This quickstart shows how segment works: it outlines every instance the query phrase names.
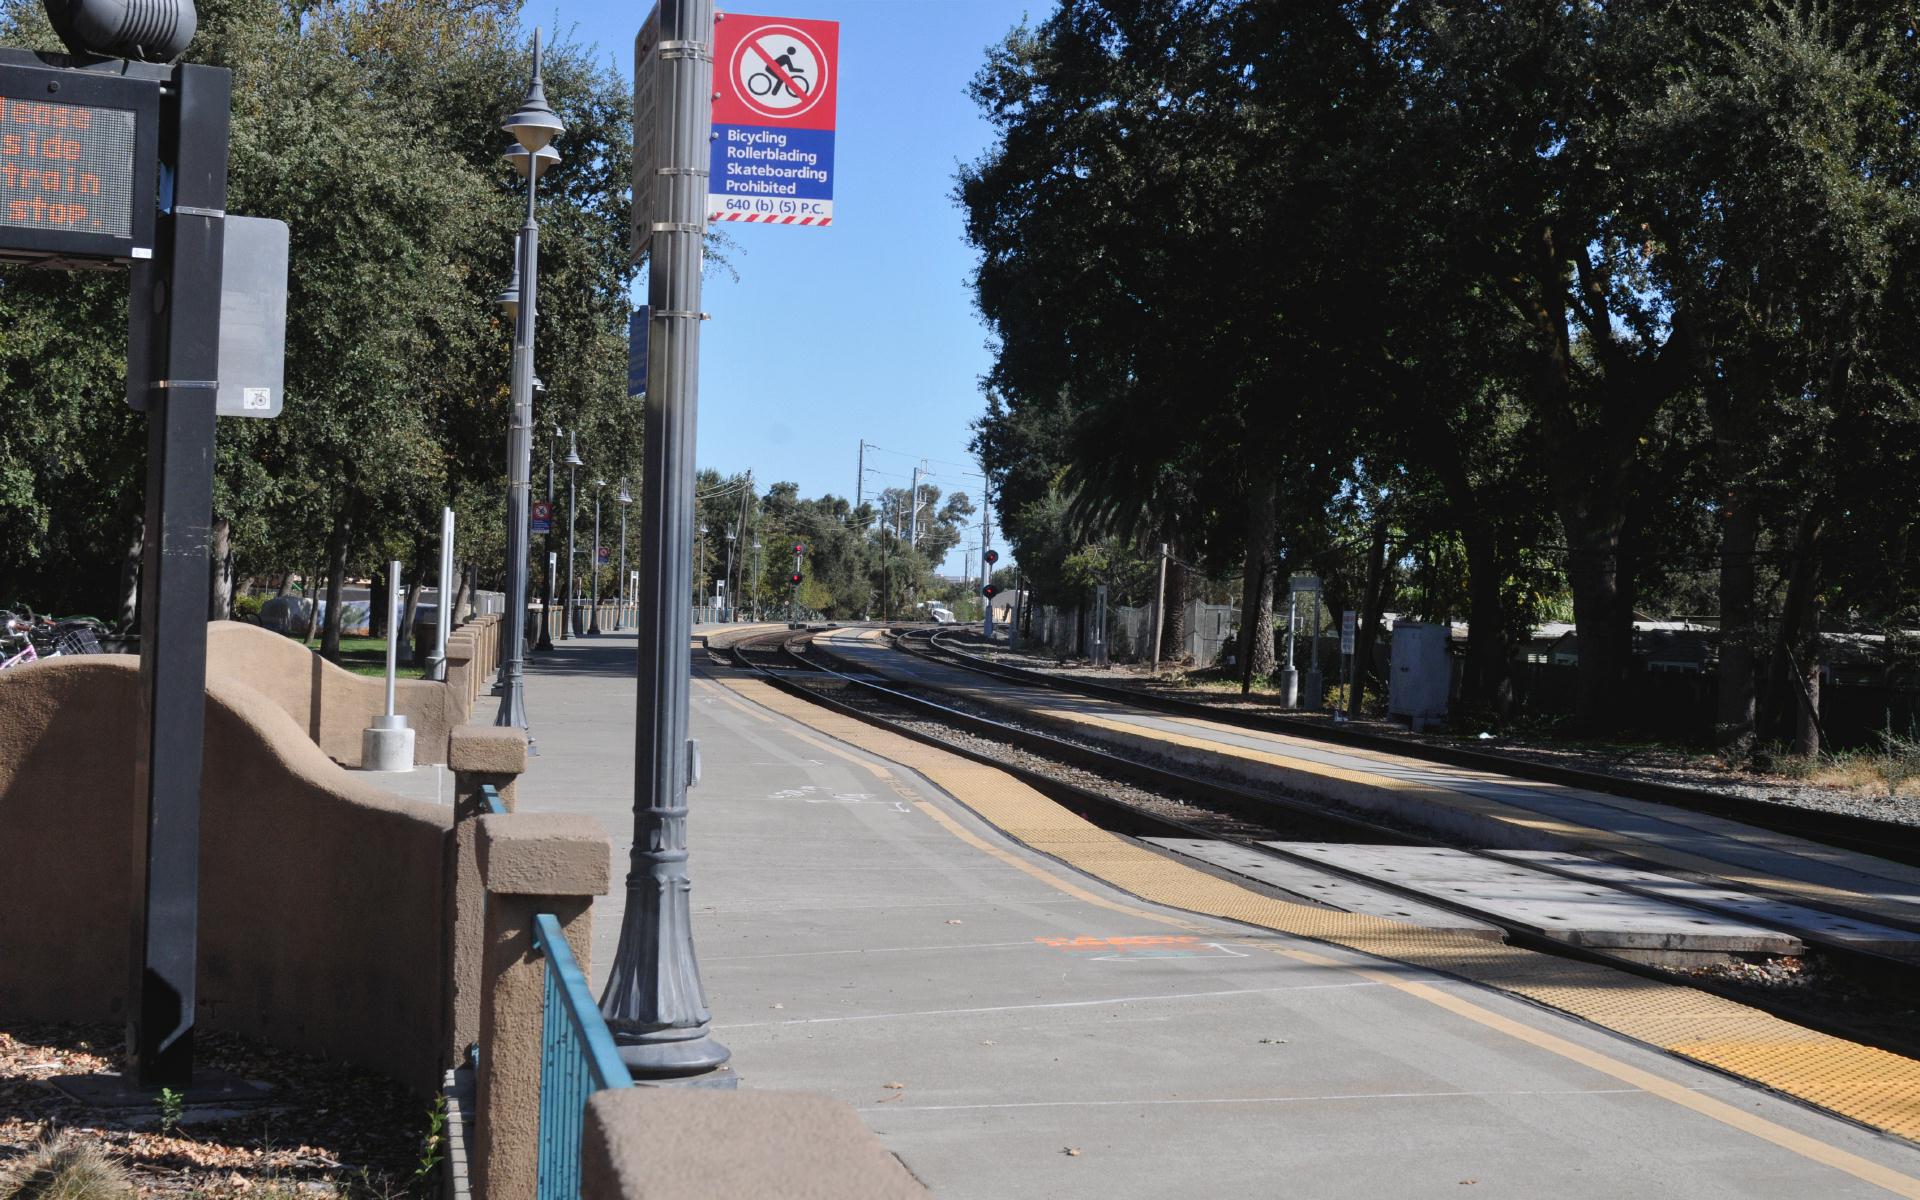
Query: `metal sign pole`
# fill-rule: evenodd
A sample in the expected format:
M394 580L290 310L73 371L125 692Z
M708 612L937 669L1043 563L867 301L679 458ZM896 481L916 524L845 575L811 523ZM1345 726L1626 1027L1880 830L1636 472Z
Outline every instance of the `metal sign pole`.
M398 560L390 560L387 577L388 595L384 713L389 718L396 716L396 701L397 657L400 638L399 624L402 618L401 594L402 590L401 577L402 563Z
M427 679L442 681L446 679L445 649L451 630L451 593L453 568L455 515L452 509L443 507L438 576L435 647L429 660L426 675Z
M148 432L146 523L141 578L141 754L136 763L136 823L132 869L132 969L128 1015L128 1071L142 1087L183 1089L192 1082L196 996L199 836L204 737L208 570L231 78L226 69L185 64L176 69L160 157L173 167L172 208L160 219L154 259L134 266L130 286L129 380L145 383Z
M655 210L636 213L651 242L649 384L645 403L643 488L637 626L638 717L636 724L635 827L620 938L601 1004L625 1063L638 1081L663 1080L705 1074L725 1064L731 1052L713 1037L692 939L686 834L688 786L697 773L697 748L689 737L691 596L702 259L712 88L713 0L661 0L658 26L656 111L635 113L635 126L648 125L658 157Z

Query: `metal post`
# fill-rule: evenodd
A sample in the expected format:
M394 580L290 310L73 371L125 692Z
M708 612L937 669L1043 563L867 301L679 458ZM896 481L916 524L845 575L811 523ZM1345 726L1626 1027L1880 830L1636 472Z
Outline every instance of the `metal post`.
M580 635L575 577L577 512L576 505L576 467L569 464L569 516L567 540L568 561L565 576L566 581L567 611L563 624L575 637ZM570 448L570 458L576 456Z
M983 603L983 636L991 641L994 627L992 598L984 595L984 588L991 583L992 565L988 560L988 555L991 550L991 484L983 462L982 513L982 557L980 578Z
M1151 673L1157 676L1160 670L1164 621L1164 610L1169 554L1169 543L1160 543L1159 548L1158 578L1155 603L1153 607L1152 654Z
M399 624L402 618L401 593L401 575L402 565L399 560L391 560L388 569L388 600L384 715L390 718L396 715L396 689L399 635Z
M529 160L527 176L528 194L520 241L520 294L512 362L510 438L508 452L507 529L507 586L503 657L503 694L494 724L528 729L529 752L534 749L524 702L524 667L528 605L529 514L531 465L533 357L538 285L538 226L535 218L539 162ZM535 31L532 90L540 84L539 34Z
M546 488L548 526L545 538L547 569L545 573L542 618L540 635L534 649L538 651L553 651L553 615L556 590L554 572L556 558L552 520L555 490L554 451L559 432L557 424L549 441ZM560 634L564 638L564 628Z
M148 424L145 536L140 580L141 676L131 885L131 943L126 1071L143 1087L183 1089L192 1082L197 980L199 830L204 738L208 576L215 431L215 405L231 77L226 69L183 64L174 72L172 96L163 99L162 161L172 166L173 205L157 220L155 258L131 267L129 377L144 394Z
M596 479L594 505L594 537L590 557L589 577L590 581L589 600L590 625L587 633L593 636L600 636L602 632L599 619L599 601L598 584L601 548L601 501L605 480Z
M643 1082L704 1074L726 1063L731 1052L709 1034L707 1009L693 945L686 846L687 788L697 774L697 748L689 737L691 544L695 513L695 425L698 397L702 251L711 115L713 0L661 0L656 140L662 166L651 246L649 388L646 396L637 664L639 699L636 732L635 827L620 938L601 1004L628 1068Z
M1291 709L1297 707L1299 678L1294 659L1298 609L1297 594L1290 585L1288 597L1288 617L1284 667L1281 674L1282 707Z
M622 488L620 542L620 598L615 610L614 631L622 631L624 624L626 607L629 601L627 557L627 517L630 501L624 482Z
M1016 569L1013 604L1010 609L1008 632L1008 646L1010 650L1019 650L1021 642L1021 623L1026 605L1022 585L1022 574L1017 563Z
M1319 648L1321 621L1321 592L1316 589L1313 594L1313 620L1309 631L1310 643L1310 666L1308 671L1305 700L1307 709L1318 711L1322 704L1324 685L1319 661L1320 655Z
M1106 628L1108 589L1107 584L1098 584L1095 589L1094 613L1091 626L1092 642L1092 652L1091 657L1093 665L1105 668L1109 663Z
M454 546L455 515L452 508L443 508L438 576L434 648L428 660L425 677L431 680L442 680L446 679L445 648L451 631L452 615L451 611Z

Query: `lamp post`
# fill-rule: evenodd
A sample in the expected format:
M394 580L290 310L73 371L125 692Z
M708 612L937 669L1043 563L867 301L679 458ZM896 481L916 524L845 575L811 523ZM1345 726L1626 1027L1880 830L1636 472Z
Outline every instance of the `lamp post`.
M528 184L526 213L519 240L518 284L509 310L515 322L511 393L512 409L508 454L507 539L508 569L506 673L496 725L527 728L523 683L527 617L528 535L533 395L533 358L538 276L538 229L535 217L538 178L559 157L549 144L565 127L545 99L541 71L540 35L537 29L534 36L531 79L520 107L501 126L517 141L505 154Z
M693 944L687 843L688 789L699 778L698 749L689 737L691 662L689 543L696 519L695 427L698 402L702 247L705 221L703 172L709 156L713 84L714 0L661 0L653 144L663 150L649 254L650 352L644 423L636 662L638 701L636 713L634 827L619 941L600 1003L623 1061L638 1082L704 1075L725 1064L731 1052L713 1037Z
M727 588L728 609L727 618L730 622L733 618L733 608L736 585L733 578L734 549L736 538L736 531L730 526L726 531L727 559L726 577L728 581Z
M621 596L620 602L616 607L614 626L616 632L622 630L626 605L629 600L627 589L628 572L627 565L627 514L632 502L632 495L623 477L618 498L621 507L620 552L620 566L619 577Z
M590 557L590 600L589 604L590 620L589 634L596 637L602 634L599 618L599 601L598 584L601 548L601 500L605 482L604 478L595 478L593 485L595 489L594 506L594 537Z
M546 486L548 525L545 537L545 559L543 608L539 639L534 648L537 652L554 650L552 617L556 593L554 572L557 556L555 549L552 518L555 493L555 449L562 430L555 422L549 441ZM536 376L535 389L537 395L544 395L545 387ZM560 636L566 636L563 627Z
M565 463L569 469L569 515L567 541L566 591L567 605L566 623L574 636L579 636L581 632L578 622L574 568L576 556L575 541L575 531L577 526L576 507L576 469L584 465L577 452L577 432L569 435L570 447Z

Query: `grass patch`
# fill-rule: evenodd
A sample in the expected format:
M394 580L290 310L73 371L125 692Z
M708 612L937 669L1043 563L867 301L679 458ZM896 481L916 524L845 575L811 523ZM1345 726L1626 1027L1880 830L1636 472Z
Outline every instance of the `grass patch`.
M384 678L387 639L383 637L344 637L340 639L340 667L356 674ZM420 679L425 677L425 668L410 665L404 653L397 669L397 678ZM304 644L317 653L320 649L320 642L317 638Z
M0 1200L137 1200L138 1192L127 1169L116 1158L94 1145L63 1132L42 1141L0 1175Z

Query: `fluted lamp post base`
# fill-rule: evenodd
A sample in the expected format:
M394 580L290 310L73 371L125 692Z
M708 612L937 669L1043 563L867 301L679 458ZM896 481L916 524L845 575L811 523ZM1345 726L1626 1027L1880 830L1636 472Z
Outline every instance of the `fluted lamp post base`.
M698 1084L702 1086L733 1087L736 1076L717 1070L729 1061L732 1052L712 1037L708 1027L709 1017L692 941L689 882L685 873L686 851L656 850L635 855L649 861L629 879L619 947L601 1005L622 1059L638 1084Z

